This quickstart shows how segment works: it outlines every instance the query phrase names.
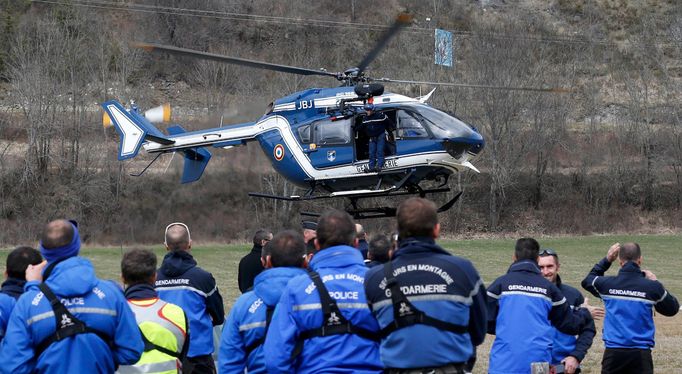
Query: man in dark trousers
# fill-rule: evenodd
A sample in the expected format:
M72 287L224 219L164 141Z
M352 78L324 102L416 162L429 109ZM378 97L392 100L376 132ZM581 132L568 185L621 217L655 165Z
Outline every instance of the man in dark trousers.
M680 306L678 300L664 288L651 271L641 269L642 258L640 246L636 243L627 243L622 246L617 242L608 249L607 256L594 266L582 283L583 288L603 300L606 311L602 337L605 347L602 363L602 374L626 374L630 373L647 374L654 372L651 350L654 346L655 327L652 309L665 316L673 316L678 313ZM621 268L616 276L603 276L618 257Z
M581 370L580 365L592 343L595 333L595 327L592 325L579 333L578 336L565 334L555 329L552 347L552 356L551 365L564 365L564 373L569 374L579 373ZM568 305L572 308L577 308L584 304L585 300L580 291L562 282L560 275L559 277L560 264L558 255L553 249L543 249L540 253L538 260L538 265L544 278L556 285L566 298ZM584 305L590 312L594 320L603 318L604 312L603 308L592 307L588 305Z
M396 214L401 241L391 260L385 264L373 267L368 271L364 284L368 302L381 327L381 357L387 373L404 374L431 373L464 373L465 369L471 369L475 348L484 341L486 330L486 301L484 285L472 263L466 259L454 256L436 244L435 240L440 234L436 205L424 198L411 198L400 204Z
M566 334L575 335L590 328L594 329L593 320L588 310L584 308L571 309L563 293L552 283L543 277L538 266L539 244L534 238L520 238L516 243L513 258L513 263L506 274L495 280L487 289L488 303L488 333L496 335L490 354L489 365L489 374L529 373L533 362L550 362L554 328Z
M25 246L20 246L11 251L6 260L6 268L5 273L6 279L2 284L0 290L0 341L4 337L8 321L12 310L18 299L24 292L24 285L26 284L25 271L29 265L39 265L43 260L39 251L33 248Z
M384 167L384 150L386 142L386 129L391 127L391 122L387 115L381 112L375 111L375 105L368 103L363 106L367 114L363 118L360 128L369 138L369 144L368 167L367 172L378 172Z
M264 268L261 262L261 256L262 248L273 238L272 233L264 229L260 229L254 234L253 241L253 246L249 253L240 260L238 271L238 283L241 294L250 290L253 286L255 277L262 272Z
M165 245L168 252L165 256L157 274L155 285L159 298L167 302L177 305L183 309L189 321L190 331L190 342L187 359L183 364L183 373L215 373L216 369L212 356L214 351L213 326L222 324L224 320L224 312L223 301L212 274L198 267L191 253L191 247L192 241L188 227L183 223L178 222L167 225L165 235Z

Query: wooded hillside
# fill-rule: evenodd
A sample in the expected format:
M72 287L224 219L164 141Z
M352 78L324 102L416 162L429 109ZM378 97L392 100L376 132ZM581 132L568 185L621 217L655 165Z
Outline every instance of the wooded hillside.
M174 108L174 122L191 129L256 120L272 100L305 88L333 86L336 81L146 53L127 44L134 40L150 41L277 63L338 71L358 64L400 10L410 10L416 21L393 40L370 67L372 76L488 85L569 88L572 92L560 94L439 87L429 103L475 125L486 137L486 148L476 164L482 173L465 172L450 182L465 193L457 206L442 216L447 234L648 232L677 231L682 225L682 8L675 0L603 0L359 1L304 0L300 1L144 0L0 0L0 247L34 241L41 226L52 217L69 217L81 221L86 242L113 243L161 242L163 226L172 221L186 221L202 241L244 240L258 227L297 227L299 209L320 211L325 207L248 199L246 192L293 193L293 187L275 174L257 144L217 152L199 183L180 185L181 162L167 154L144 177L130 177L152 159L145 156L123 164L115 159L118 136L113 128L102 129L99 103L111 98L148 108L169 101ZM454 68L434 66L434 28L445 29L454 33ZM428 92L433 87L392 84L386 89L413 97ZM370 230L390 230L390 219L367 223Z

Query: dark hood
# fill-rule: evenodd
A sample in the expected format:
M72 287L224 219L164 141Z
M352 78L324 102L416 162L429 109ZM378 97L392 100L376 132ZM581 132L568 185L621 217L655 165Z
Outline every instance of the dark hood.
M196 266L197 263L189 252L181 250L179 251L169 251L164 257L161 267L159 268L159 272L170 278L176 277L183 274L188 270Z
M18 299L24 291L23 288L27 280L9 277L1 284L0 292L8 295L14 297L12 298Z

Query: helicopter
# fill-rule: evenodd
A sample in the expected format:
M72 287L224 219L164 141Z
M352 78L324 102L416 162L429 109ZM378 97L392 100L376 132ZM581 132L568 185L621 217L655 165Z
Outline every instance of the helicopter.
M153 125L168 119L170 109L164 106L142 113L134 104L127 108L117 101L111 100L101 104L105 112L104 121L113 123L120 136L118 159L125 160L137 156L142 146L149 153L157 155L139 176L163 153L181 152L185 157L181 183L194 182L201 177L211 157L210 147L228 149L257 141L269 159L275 171L307 192L300 195L283 196L254 192L248 194L254 197L293 201L300 201L335 198L347 198L349 203L345 210L357 219L395 216L395 207L362 207L358 201L368 198L415 194L423 197L429 194L450 192L449 176L464 170L480 171L472 164L484 149L485 141L477 129L454 116L430 106L427 102L435 90L415 98L385 91L383 84L392 82L541 91L552 90L540 88L513 88L449 83L396 80L385 78L376 79L366 75L365 70L398 31L411 22L411 15L402 13L358 66L338 73L270 63L151 43L135 42L135 46L146 50L193 57L301 75L321 75L337 79L342 85L329 88L310 88L273 101L262 117L255 121L189 132L178 125L168 126L166 134ZM358 129L366 113L365 107L384 114L392 125L386 130L385 164L381 170L370 170L368 166L369 137ZM461 191L437 210L442 213L452 207L460 196Z

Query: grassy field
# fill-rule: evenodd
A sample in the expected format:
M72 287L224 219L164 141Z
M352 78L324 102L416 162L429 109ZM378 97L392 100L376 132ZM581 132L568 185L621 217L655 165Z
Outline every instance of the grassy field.
M579 283L595 263L605 255L608 248L614 242L636 241L643 247L643 268L652 270L668 289L676 296L682 295L682 240L681 236L665 235L640 235L638 236L601 236L544 238L540 240L542 247L555 249L560 254L561 268L560 273L564 282L580 289ZM505 273L511 261L514 239L483 239L475 240L439 241L441 245L457 255L470 259L476 266L486 284ZM239 259L250 249L249 245L232 245L226 246L216 245L204 246L196 242L192 252L201 267L213 273L228 310L239 295L236 278ZM682 317L678 316L671 318L656 316L657 331L654 358L656 372L682 372ZM94 262L99 277L107 279L120 279L120 261L122 254L127 248L84 248L81 254ZM603 347L601 336L601 323L597 322L598 332L592 347L583 363L586 373L599 373ZM494 337L490 335L479 349L479 359L475 373L484 373L487 368L488 353ZM151 247L159 256L159 262L165 252L162 246ZM0 251L0 261L4 264L7 249ZM601 305L600 301L590 297L591 305ZM615 274L618 266L614 266L607 274Z

